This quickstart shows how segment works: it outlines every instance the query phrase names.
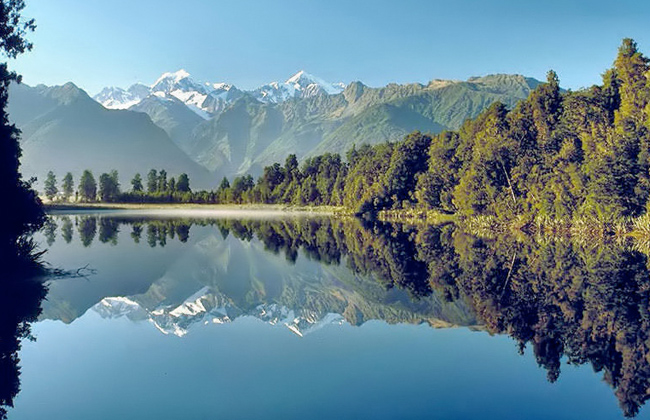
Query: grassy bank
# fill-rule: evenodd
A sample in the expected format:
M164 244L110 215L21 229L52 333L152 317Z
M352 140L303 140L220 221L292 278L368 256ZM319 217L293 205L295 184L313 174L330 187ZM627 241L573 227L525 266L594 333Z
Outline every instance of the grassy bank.
M509 219L505 219L494 216L479 216L463 218L459 216L424 210L385 210L377 214L378 220L388 222L397 222L412 225L454 223L466 232L479 236L486 236L490 237L506 234L529 235L566 238L571 237L584 239L603 240L615 238L634 238L638 240L650 240L650 215L645 215L635 218L630 217L604 221L591 217L581 217L570 219L557 219L546 217L516 217Z
M458 221L458 218L454 215L446 214L431 210L418 210L411 209L407 210L383 210L377 213L377 219L386 222L397 222L411 224L434 224L453 223Z

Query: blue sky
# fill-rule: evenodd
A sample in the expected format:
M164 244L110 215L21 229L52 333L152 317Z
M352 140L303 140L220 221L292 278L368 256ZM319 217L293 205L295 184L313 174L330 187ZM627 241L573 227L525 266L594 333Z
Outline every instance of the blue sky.
M332 82L360 80L373 87L389 83L426 82L434 78L459 79L492 73L518 73L544 80L547 69L556 69L563 87L575 89L600 82L600 74L611 65L623 37L634 37L643 52L650 56L650 2L641 0L537 1L340 0L55 0L26 0L25 15L36 18L38 29L31 37L35 45L34 50L10 64L23 74L26 84L60 84L71 81L93 94L106 85L126 87L138 81L150 84L163 72L184 68L199 80L232 83L246 90L274 80L284 80L301 68Z

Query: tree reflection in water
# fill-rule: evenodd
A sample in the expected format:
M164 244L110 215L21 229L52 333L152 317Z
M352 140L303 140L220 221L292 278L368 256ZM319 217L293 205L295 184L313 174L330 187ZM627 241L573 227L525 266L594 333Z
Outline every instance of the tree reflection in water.
M5 272L0 283L0 418L6 418L6 407L12 407L14 399L20 388L20 369L19 365L20 361L18 353L23 339L32 339L30 323L36 320L41 311L41 302L46 294L46 288L42 282L33 278L34 273L29 270L16 269L5 265Z
M25 234L16 231L9 235L5 229L0 235L0 258L3 268L0 278L0 419L7 419L7 408L13 407L13 402L20 389L20 365L19 352L22 340L27 339L33 339L31 332L31 323L35 321L41 312L41 303L47 292L47 288L41 280L44 271L40 261L40 254L36 252L34 243L28 235L32 228L24 229ZM53 222L47 224L45 228L45 235L48 242L54 242L54 235L57 226ZM40 222L34 222L33 226L38 226Z
M173 240L184 242L188 240L192 225L213 225L224 239L231 235L243 241L260 240L269 252L284 255L288 261L295 262L300 251L309 258L325 264L345 264L357 274L371 274L388 289L396 287L406 290L415 301L436 291L450 301L462 302L474 311L479 323L492 334L507 334L515 339L521 352L530 347L539 365L545 369L550 382L559 380L562 359L571 364L590 364L596 372L603 372L605 381L612 386L625 416L635 416L650 394L650 284L648 276L648 256L631 245L604 243L595 246L568 240L547 241L526 237L489 239L475 237L464 233L452 225L411 227L398 224L368 223L353 219L329 219L222 220L119 218L77 216L78 231L84 246L91 246L98 224L100 241L113 243L127 238L145 246L160 247ZM118 236L120 224L130 225L129 234ZM68 223L62 219L62 231ZM144 232L147 241L140 241Z

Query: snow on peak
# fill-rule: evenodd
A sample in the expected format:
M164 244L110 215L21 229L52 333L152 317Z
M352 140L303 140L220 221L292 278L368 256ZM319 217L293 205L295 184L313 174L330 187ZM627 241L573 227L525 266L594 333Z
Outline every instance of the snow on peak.
M164 73L151 87L151 91L156 95L160 97L173 97L183 102L193 111L203 118L208 119L212 110L209 105L215 101L207 101L208 97L214 90L210 84L206 84L195 82L187 71L182 69L172 73Z
M163 91L167 93L170 93L175 90L180 90L185 92L196 91L202 94L207 94L209 90L207 87L202 84L195 82L187 71L182 69L173 73L165 73L159 77L151 87L152 91Z
M288 79L285 83L288 84L293 84L297 90L305 90L311 86L313 91L315 86L322 89L328 94L334 94L341 93L346 85L339 83L329 83L318 77L308 73L301 69L300 71Z
M152 95L162 99L178 99L203 118L207 119L214 115L246 93L227 83L195 82L188 71L181 69L175 72L165 72L150 86L137 83L127 89L115 88L106 88L93 98L106 107L112 109L127 109L138 104L144 99ZM320 78L301 70L292 76L284 82L272 82L247 93L264 103L279 103L292 98L304 98L327 94L331 95L341 93L345 89L346 85L342 83L329 83Z
M106 297L92 308L104 318L111 319L123 317L127 317L134 320L141 320L147 318L147 312L138 303L126 297Z
M208 119L223 109L243 95L243 92L232 85L225 83L218 83L198 82L192 79L189 73L184 70L180 70L174 73L165 73L151 86L151 91L159 96L178 99L188 106L188 108L196 113L204 119Z
M295 74L286 81L287 84L292 84L299 83L303 78L305 79L312 80L315 78L303 70L301 70Z
M190 75L185 69L181 69L175 72L167 72L162 74L156 81L152 86L152 88L159 84L163 82L169 82L178 83L182 80L190 77Z
M272 82L263 86L252 92L257 99L264 102L278 103L296 97L310 97L322 94L329 94L329 95L341 93L346 86L342 83L329 83L320 78L308 73L303 70L301 70L282 83L276 82Z
M127 90L115 87L106 87L99 93L92 98L108 109L126 109L138 103L149 94L148 87L146 91L141 90L142 85L137 84L132 86Z
M219 83L215 83L209 84L211 83L207 83L205 84L215 90L224 91L228 91L233 88L233 85L221 82Z

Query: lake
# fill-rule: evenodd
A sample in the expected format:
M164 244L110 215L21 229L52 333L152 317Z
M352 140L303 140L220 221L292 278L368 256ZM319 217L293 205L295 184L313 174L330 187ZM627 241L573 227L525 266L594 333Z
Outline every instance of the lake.
M51 419L307 419L611 419L649 416L644 406L650 387L650 291L647 250L637 243L591 243L577 240L520 237L480 238L462 232L452 225L416 227L313 215L223 216L189 212L98 211L54 214L36 239L47 252L42 258L61 272L49 280L47 297L41 302L42 312L30 328L35 341L23 340L20 352L20 393L6 383L2 394L17 393L7 417L14 420Z

